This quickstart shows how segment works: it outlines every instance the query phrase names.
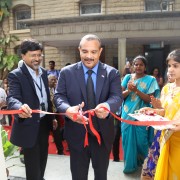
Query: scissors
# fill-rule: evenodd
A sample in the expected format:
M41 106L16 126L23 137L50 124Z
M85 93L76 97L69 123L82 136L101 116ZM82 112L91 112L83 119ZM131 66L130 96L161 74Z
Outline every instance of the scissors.
M79 112L81 116L83 113L83 111L81 105L79 103L78 107L79 105Z

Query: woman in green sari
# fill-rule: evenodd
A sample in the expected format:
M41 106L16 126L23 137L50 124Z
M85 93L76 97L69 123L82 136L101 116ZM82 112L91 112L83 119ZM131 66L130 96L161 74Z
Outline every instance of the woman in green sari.
M125 119L135 121L135 119L129 116L128 113L133 113L143 107L151 106L150 101L151 101L150 96L159 97L160 91L158 84L156 80L153 76L146 75L146 68L147 62L145 56L138 56L133 60L134 74L129 74L125 76L122 82L122 88L123 92L124 102L122 110L122 118ZM122 137L123 146L124 154L124 173L132 173L136 171L138 167L142 165L144 160L148 153L148 148L151 144L154 134L153 129L145 126L135 126L124 123L121 123Z

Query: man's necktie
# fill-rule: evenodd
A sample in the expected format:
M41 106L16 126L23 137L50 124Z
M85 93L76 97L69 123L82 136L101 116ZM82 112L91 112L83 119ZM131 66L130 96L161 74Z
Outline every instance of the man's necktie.
M92 70L88 70L87 74L88 72L87 85L87 96L88 100L87 98L88 102L88 109L94 109L96 105L95 103L95 99L94 86L93 81L91 76L93 72Z
M87 102L89 103L87 103L89 111L90 109L94 109L96 106L95 98L94 85L93 81L91 76L93 72L92 70L88 70L87 86ZM99 130L98 123L96 117L92 117L92 120L94 127L97 131Z

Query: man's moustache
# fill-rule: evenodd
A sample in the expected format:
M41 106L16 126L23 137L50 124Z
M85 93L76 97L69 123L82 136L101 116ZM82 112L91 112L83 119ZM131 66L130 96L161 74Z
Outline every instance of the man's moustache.
M86 61L94 61L94 59L83 59Z

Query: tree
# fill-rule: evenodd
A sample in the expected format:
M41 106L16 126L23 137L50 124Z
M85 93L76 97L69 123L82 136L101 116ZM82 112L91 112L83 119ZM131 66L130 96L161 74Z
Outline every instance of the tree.
M13 69L17 64L19 60L19 58L17 55L13 54L8 54L8 48L10 48L11 43L19 39L16 36L12 35L6 34L3 28L3 24L5 20L9 17L10 13L10 9L12 6L12 0L1 0L0 3L0 28L1 32L0 43L0 79L2 79L6 77L9 71Z

